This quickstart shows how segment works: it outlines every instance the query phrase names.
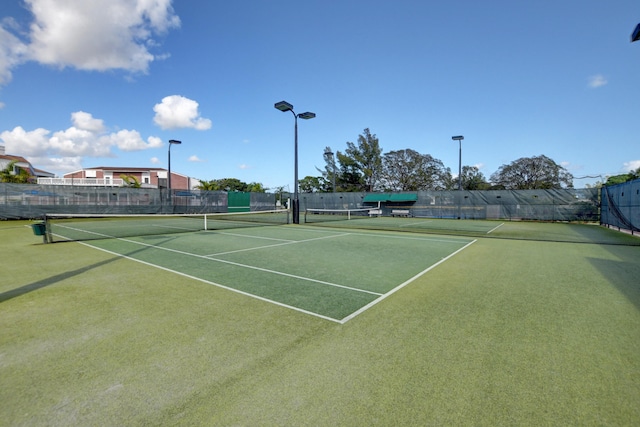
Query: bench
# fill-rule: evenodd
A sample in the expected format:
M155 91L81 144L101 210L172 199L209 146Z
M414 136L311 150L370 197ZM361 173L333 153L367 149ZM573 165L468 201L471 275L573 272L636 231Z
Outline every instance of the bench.
M408 217L410 216L410 212L407 208L407 210L401 209L393 209L391 212L391 216L393 217L398 216L404 217Z
M382 210L380 209L373 209L369 210L369 215L370 217L377 216L379 216L378 217L382 215Z

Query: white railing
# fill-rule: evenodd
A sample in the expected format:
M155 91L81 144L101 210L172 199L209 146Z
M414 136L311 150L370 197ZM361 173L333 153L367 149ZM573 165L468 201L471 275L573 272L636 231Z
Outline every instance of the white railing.
M119 187L124 185L124 180L120 179L89 178L38 178L37 183L43 185L85 186Z

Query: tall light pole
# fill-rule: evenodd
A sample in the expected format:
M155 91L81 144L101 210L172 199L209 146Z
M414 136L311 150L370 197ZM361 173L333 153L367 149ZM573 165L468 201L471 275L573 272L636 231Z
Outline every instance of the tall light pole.
M171 146L175 144L179 145L179 144L183 143L181 141L172 139L167 142L169 142L168 153L168 171L167 184L168 194L169 204L172 204L171 183Z
M336 170L334 154L331 150L330 147L326 147L324 153L325 159L328 163L329 159L330 159L332 167L332 189L335 194L336 190Z
M299 224L299 208L298 185L298 133L297 118L308 119L316 118L316 114L311 112L306 112L298 114L295 113L292 105L285 101L281 101L274 104L275 108L283 112L290 111L294 116L295 123L294 128L294 196L292 209L293 211L293 224Z
M455 140L459 141L459 167L458 186L458 190L462 190L462 181L461 164L462 150L461 145L461 141L464 140L464 136L460 135L461 136L453 136L451 140Z

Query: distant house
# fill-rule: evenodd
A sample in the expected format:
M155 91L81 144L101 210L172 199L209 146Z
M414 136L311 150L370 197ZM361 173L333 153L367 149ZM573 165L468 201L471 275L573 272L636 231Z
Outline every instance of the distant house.
M144 188L165 188L169 185L167 181L168 173L167 169L157 168L121 167L98 166L100 167L86 168L65 174L62 178L39 179L38 184L61 185L88 186L107 186L118 187L127 185L127 180L135 179ZM200 185L200 181L182 174L171 171L171 188L177 190L190 190Z
M24 170L29 173L33 180L34 181L39 178L44 177L52 177L56 176L52 173L39 169L33 167L30 162L23 157L14 155L9 155L5 153L5 147L0 144L0 170L4 169L12 162L16 162L14 165L14 169L13 173L18 174L20 169Z

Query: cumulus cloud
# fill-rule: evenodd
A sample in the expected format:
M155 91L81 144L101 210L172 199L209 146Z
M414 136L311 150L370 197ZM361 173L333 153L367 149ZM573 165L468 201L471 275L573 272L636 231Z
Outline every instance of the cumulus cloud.
M193 162L202 162L205 160L201 160L197 155L193 155L189 157L188 161Z
M640 168L640 160L631 160L633 161L625 162L624 163L624 170L627 172L629 172L637 170Z
M198 130L205 130L211 128L211 120L201 117L198 108L199 104L195 101L179 95L171 95L162 99L161 103L155 105L153 109L155 113L154 122L163 130L169 129L188 128L192 128Z
M109 132L101 119L94 118L90 113L79 111L71 114L72 126L64 130L53 132L43 128L27 131L18 125L12 130L0 133L0 140L5 146L7 152L19 153L40 167L47 167L65 171L79 169L82 159L86 157L115 157L114 149L127 152L137 151L162 147L163 143L160 138L152 136L144 140L137 130L120 130L116 132Z
M6 85L11 79L13 68L29 60L61 68L72 67L83 70L93 70L102 71L114 69L145 73L152 61L166 58L167 53L151 53L159 44L155 37L164 35L169 29L180 27L180 19L174 13L170 0L25 0L25 5L32 13L33 19L27 30L21 29L13 19L5 18L0 23L0 85Z
M604 76L599 74L598 75L594 75L589 77L588 82L588 86L591 88L598 88L607 84L608 84L608 82Z

